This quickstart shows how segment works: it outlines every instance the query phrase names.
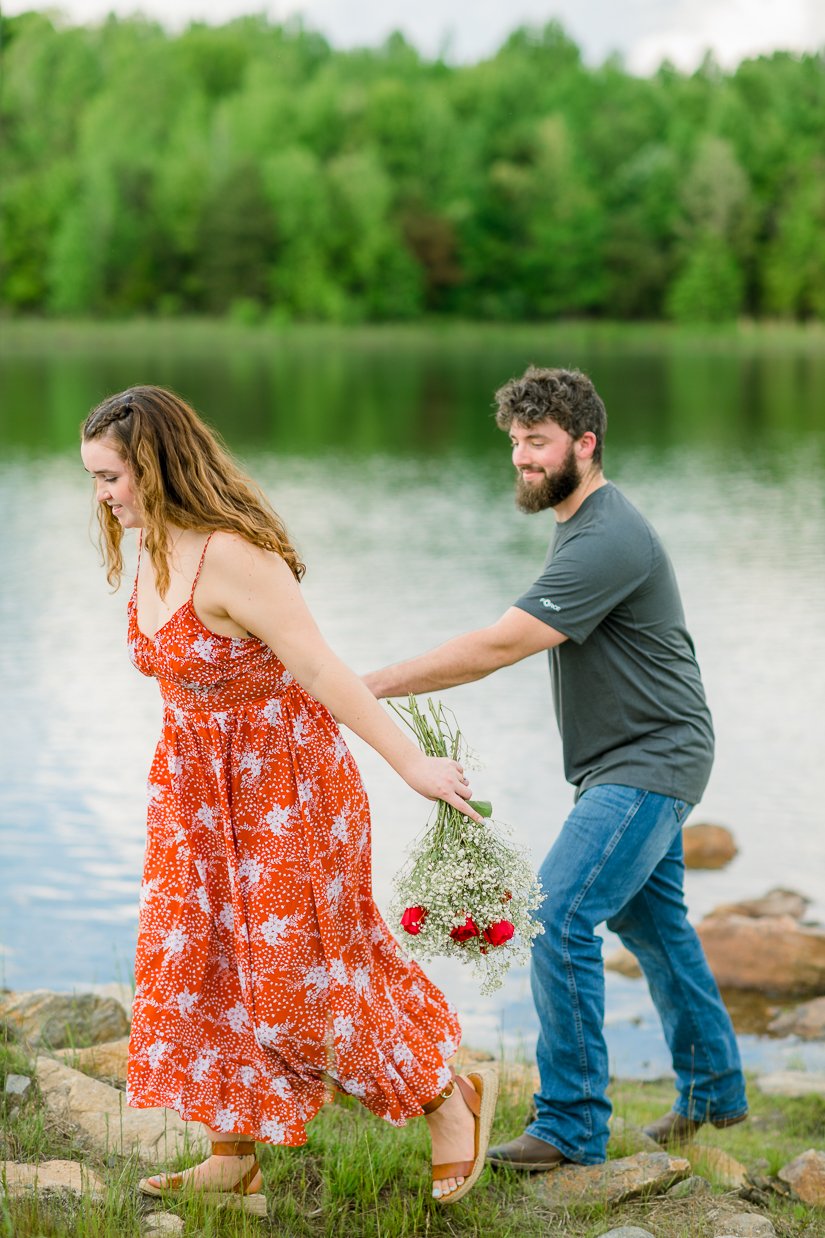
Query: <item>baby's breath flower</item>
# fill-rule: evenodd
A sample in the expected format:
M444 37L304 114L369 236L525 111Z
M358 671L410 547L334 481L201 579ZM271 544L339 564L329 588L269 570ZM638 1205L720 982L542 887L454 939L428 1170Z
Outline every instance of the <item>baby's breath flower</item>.
M516 960L528 961L533 939L544 929L531 914L544 899L527 852L510 841L510 828L492 819L491 805L472 802L485 820L479 825L442 801L438 802L435 820L410 850L408 861L396 877L392 915L397 924L407 909L426 910L426 916L406 917L419 929L407 942L416 958L453 957L475 966L482 976L481 993L489 993L499 987L510 964ZM448 756L466 764L466 745L452 713L428 700L428 714L423 713L412 695L406 707L392 706L414 733L422 749L429 755ZM469 924L478 931L470 936L471 929L451 935Z

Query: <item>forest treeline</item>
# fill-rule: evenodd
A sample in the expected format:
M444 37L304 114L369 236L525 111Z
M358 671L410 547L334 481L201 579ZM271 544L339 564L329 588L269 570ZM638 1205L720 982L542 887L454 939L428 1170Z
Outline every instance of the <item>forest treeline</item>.
M228 313L239 319L357 321L413 318L432 313L501 320L551 319L562 316L720 321L742 316L825 319L825 56L776 53L723 72L710 58L692 75L665 64L647 79L632 76L617 59L590 68L559 25L516 30L492 59L464 67L423 58L398 34L373 50L340 51L304 27L249 16L219 27L196 24L176 35L140 18L75 27L31 12L2 20L0 232L0 305L6 313L69 316Z

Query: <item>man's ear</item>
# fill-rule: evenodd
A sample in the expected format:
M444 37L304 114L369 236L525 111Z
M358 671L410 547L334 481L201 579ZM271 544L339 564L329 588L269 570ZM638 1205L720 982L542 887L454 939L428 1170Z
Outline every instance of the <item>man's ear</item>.
M596 436L593 431L585 431L575 443L576 454L581 459L586 460L591 458L598 442Z

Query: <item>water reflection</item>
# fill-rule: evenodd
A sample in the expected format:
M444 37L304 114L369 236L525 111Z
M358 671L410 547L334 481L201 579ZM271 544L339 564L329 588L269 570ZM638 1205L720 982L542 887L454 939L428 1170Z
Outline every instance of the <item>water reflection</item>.
M270 356L261 345L206 357L184 346L133 354L21 356L0 365L5 462L0 469L0 572L0 662L8 705L0 717L0 965L7 985L30 986L129 978L133 950L144 819L144 781L161 716L157 688L134 672L125 657L125 593L110 596L88 537L89 490L74 449L77 421L99 396L149 376L183 391L216 420L275 502L308 560L307 598L332 645L358 670L410 655L466 628L492 621L520 593L542 562L550 519L515 513L505 446L486 414L494 387L538 353L542 335L516 339L495 331L481 352L461 335L415 347L407 340L347 349L337 334L324 349L300 336ZM822 830L825 669L825 522L821 438L806 429L823 410L823 359L811 352L782 357L634 349L601 340L588 352L574 334L555 338L554 357L592 371L605 391L611 416L608 472L656 524L675 560L716 723L719 755L706 799L694 816L730 825L741 851L727 871L688 874L688 898L694 915L781 883L811 897L810 916L825 921ZM474 782L540 858L554 839L572 797L563 779L543 659L535 658L448 696L485 767ZM391 879L428 809L363 744L353 741L373 805L376 894L386 907ZM481 1044L532 1042L534 1027L526 973L518 972L494 1001L480 1001L469 972L446 962L432 971L464 1012L468 1039ZM642 984L610 976L608 1032L613 1066L624 1074L659 1074L667 1062L660 1032ZM821 1064L822 1048L744 1037L747 1064L784 1063L791 1053Z

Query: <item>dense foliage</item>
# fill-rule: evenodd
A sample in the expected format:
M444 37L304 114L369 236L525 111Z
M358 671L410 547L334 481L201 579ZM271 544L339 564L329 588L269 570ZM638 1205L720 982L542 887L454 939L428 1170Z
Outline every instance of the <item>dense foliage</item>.
M466 67L422 59L398 34L377 50L335 51L316 33L250 16L218 28L197 24L174 36L146 19L110 20L97 27L64 27L40 13L2 20L0 303L8 312L65 315L232 313L235 317L348 321L410 318L433 312L496 320L578 316L718 321L742 315L825 318L825 55L779 54L746 62L727 75L710 60L690 76L666 64L649 79L634 78L615 60L591 69L558 25L517 30L492 59Z

